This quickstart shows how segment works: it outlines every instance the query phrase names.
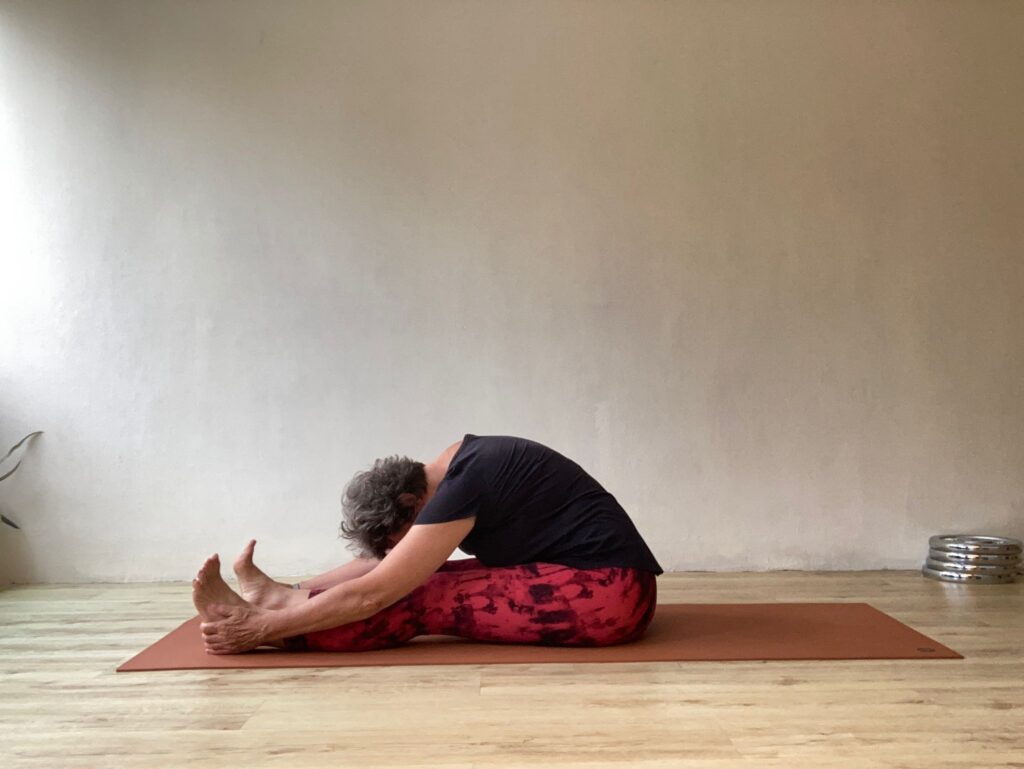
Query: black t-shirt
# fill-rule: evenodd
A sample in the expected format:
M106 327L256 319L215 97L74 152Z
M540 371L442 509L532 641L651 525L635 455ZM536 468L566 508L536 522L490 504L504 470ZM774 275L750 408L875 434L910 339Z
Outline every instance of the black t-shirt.
M474 527L459 546L488 566L506 566L534 562L556 563L577 568L631 567L662 574L661 568L634 525L616 499L575 462L536 441L510 436L480 436L466 434L435 493L417 516L415 524L441 523L476 516Z

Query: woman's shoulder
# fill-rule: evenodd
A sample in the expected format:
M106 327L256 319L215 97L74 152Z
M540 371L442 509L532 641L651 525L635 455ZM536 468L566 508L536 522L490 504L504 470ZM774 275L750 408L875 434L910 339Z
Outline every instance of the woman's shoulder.
M449 459L455 455L463 443L463 439L461 439L447 447L443 453L443 455Z
M440 466L446 471L455 457L466 442L476 437L470 434L466 434L463 438L450 445L442 452L437 461Z

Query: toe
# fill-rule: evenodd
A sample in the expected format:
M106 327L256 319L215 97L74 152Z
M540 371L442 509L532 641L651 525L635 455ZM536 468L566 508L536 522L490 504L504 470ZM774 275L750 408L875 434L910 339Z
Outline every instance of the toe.
M235 560L233 566L236 571L244 569L252 565L253 553L256 540L250 540Z

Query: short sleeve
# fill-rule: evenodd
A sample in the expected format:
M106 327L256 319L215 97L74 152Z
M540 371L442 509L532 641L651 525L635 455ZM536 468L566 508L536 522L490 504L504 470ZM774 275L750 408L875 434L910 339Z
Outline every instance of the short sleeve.
M435 493L415 519L414 524L424 524L441 523L464 519L477 515L484 502L482 491L472 473L463 471L453 476L446 476L439 485Z

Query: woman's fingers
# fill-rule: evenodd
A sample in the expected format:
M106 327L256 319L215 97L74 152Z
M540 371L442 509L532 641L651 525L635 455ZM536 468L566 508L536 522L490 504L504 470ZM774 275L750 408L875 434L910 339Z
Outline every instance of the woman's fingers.
M208 651L211 646L221 647L222 652L228 640L226 636L222 633L220 628L215 626L218 623L204 623L202 630L204 643Z
M229 644L228 640L219 636L206 636L204 639L204 647L207 652L216 653L224 653L229 651Z
M228 654L237 653L241 650L224 639L219 639L214 641L208 641L204 644L204 648L207 653L218 654Z
M248 641L252 634L246 631L245 623L248 617L246 613L236 607L220 605L207 607L214 619L200 622L200 628L206 652L212 654L229 654L238 653L256 646ZM217 615L221 615L224 619L216 619Z
M222 623L218 622L203 622L201 625L205 652L209 654L229 654L234 653L238 650L233 648L228 638L223 632Z

